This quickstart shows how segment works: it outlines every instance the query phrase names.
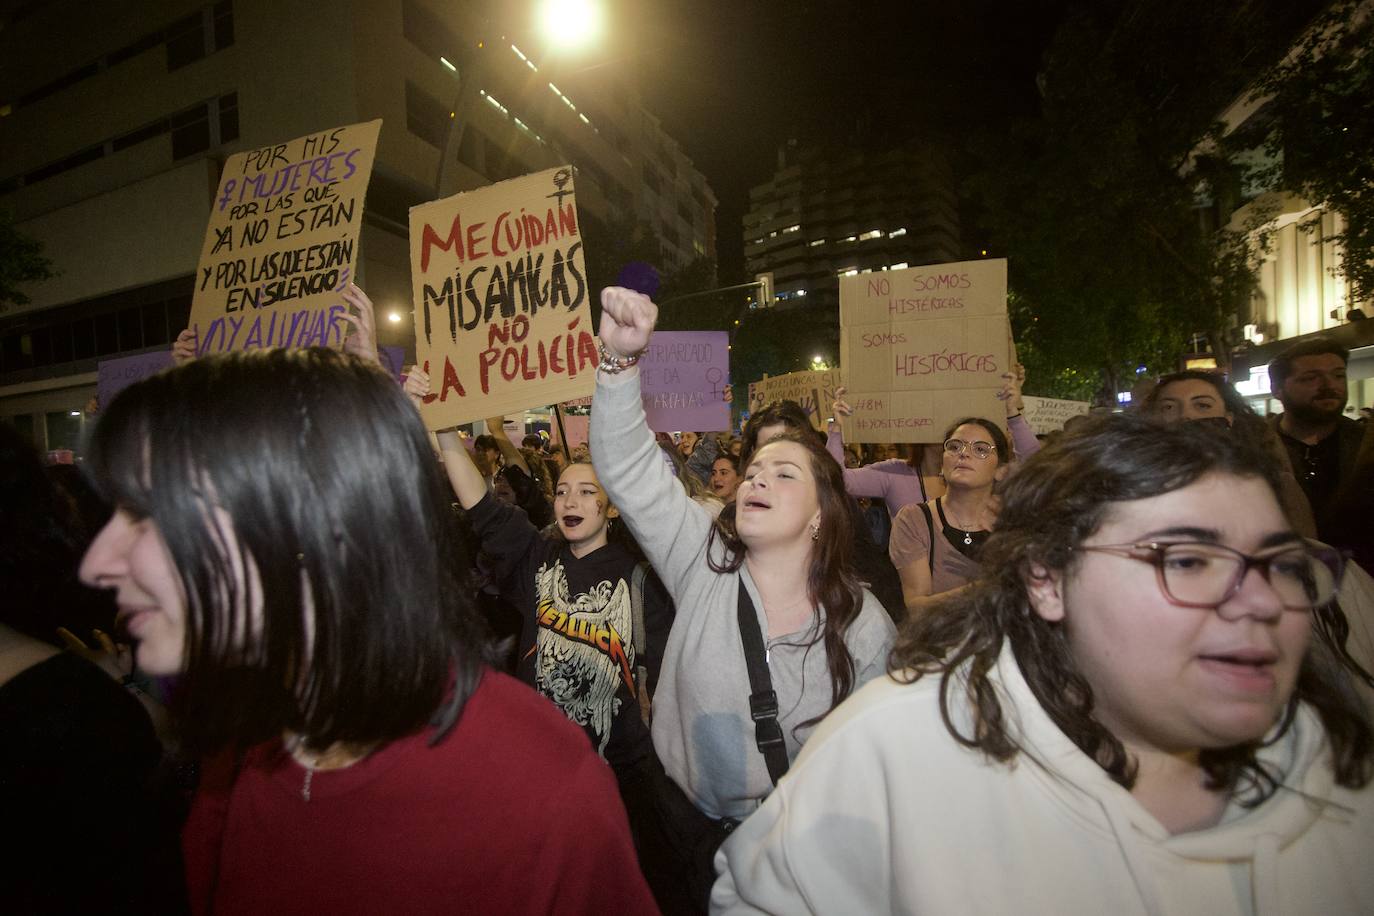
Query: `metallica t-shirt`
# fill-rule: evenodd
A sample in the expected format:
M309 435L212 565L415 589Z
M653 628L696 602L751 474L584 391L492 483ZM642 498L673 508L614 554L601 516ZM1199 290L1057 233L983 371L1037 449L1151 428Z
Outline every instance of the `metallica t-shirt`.
M649 692L657 680L663 651L673 619L673 605L657 575L650 571L644 582L645 658L635 657L630 581L637 559L614 542L577 559L562 538L541 536L522 511L487 495L469 513L503 596L521 611L523 619L517 674L560 708L567 717L585 730L595 750L618 771L630 768L653 753L649 731L640 716L635 670L642 664L647 670Z

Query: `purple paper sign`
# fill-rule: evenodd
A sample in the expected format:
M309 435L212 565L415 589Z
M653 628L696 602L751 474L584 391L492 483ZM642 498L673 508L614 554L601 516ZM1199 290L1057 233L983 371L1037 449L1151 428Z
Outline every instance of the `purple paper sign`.
M103 410L108 406L116 394L124 388L171 365L172 360L170 351L159 351L109 360L99 361L97 365L97 395L99 407Z
M728 332L679 332L661 331L653 333L648 347L639 362L643 402L649 425L654 431L722 431L730 428L730 409L724 398L724 390L729 381Z
M399 383L403 382L403 376L404 348L399 346L378 346L378 354L382 365Z

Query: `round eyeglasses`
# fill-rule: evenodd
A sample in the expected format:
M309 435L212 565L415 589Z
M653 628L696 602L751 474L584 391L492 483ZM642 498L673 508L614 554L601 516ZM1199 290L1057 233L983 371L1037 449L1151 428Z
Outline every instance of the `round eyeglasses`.
M1205 542L1149 542L1117 545L1086 545L1076 548L1081 551L1109 553L1155 565L1160 590L1172 604L1192 608L1215 609L1238 592L1245 576L1251 568L1258 568L1286 610L1307 610L1324 605L1335 597L1343 569L1343 556L1333 548L1308 544L1296 544L1262 557L1251 556L1223 545Z
M984 442L968 442L955 438L951 438L943 443L943 450L950 455L959 456L967 451L980 460L985 460L995 452L994 446Z

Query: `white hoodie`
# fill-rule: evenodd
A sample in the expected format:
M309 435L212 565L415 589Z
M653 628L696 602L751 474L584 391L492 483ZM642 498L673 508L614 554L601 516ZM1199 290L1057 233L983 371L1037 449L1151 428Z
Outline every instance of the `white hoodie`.
M841 914L1080 914L1096 916L1374 914L1374 787L1353 791L1335 786L1324 734L1315 713L1304 706L1286 735L1260 756L1282 771L1284 787L1255 810L1230 805L1219 826L1174 836L1058 729L1035 700L1008 647L994 670L1009 721L1020 721L1022 753L1008 766L954 742L939 714L937 675L908 686L878 678L845 702L821 724L778 789L724 844L715 861L720 876L711 898L712 913Z

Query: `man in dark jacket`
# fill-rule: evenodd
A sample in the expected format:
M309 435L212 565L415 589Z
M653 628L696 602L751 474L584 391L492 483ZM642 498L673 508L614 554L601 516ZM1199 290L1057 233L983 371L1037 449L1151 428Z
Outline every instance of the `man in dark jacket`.
M1361 424L1342 415L1348 398L1346 374L1349 353L1344 347L1320 337L1289 347L1269 364L1270 387L1285 409L1283 413L1270 419L1290 458L1294 474L1311 504L1320 537L1338 547L1354 548L1357 544L1345 542L1352 533L1342 517L1352 494L1374 485L1367 469L1361 470L1357 459L1365 430Z

